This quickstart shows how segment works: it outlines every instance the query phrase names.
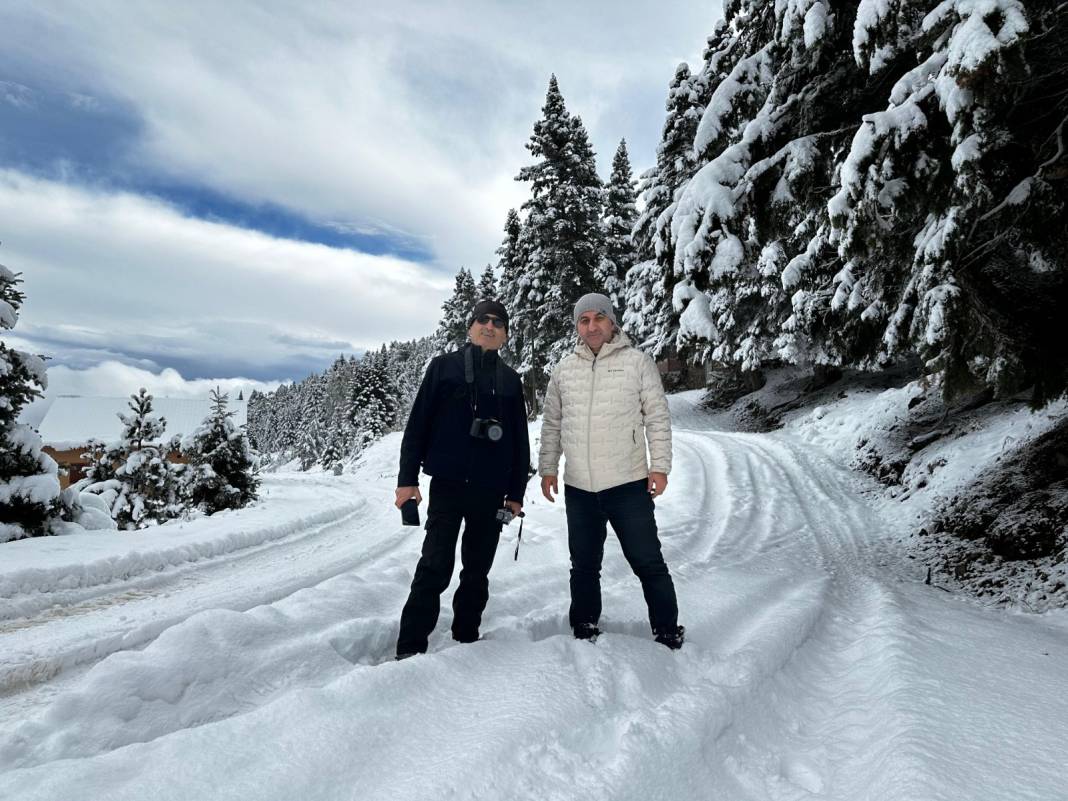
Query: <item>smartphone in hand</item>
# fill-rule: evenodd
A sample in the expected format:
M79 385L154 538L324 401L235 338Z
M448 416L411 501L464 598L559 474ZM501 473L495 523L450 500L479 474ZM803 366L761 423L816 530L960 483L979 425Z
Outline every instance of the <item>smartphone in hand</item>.
M418 507L418 503L415 498L411 498L402 504L401 509L402 524L406 526L420 526L420 521Z

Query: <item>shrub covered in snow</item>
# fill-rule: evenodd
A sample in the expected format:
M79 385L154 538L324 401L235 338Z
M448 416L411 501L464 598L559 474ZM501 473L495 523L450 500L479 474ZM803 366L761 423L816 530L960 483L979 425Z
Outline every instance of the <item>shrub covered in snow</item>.
M49 534L60 513L60 489L57 463L43 452L40 436L32 427L17 422L20 411L28 402L40 396L47 383L44 361L39 357L9 347L0 340L0 542L27 537ZM19 289L20 277L0 264L0 330L11 330L15 325L24 295Z
M129 401L130 414L118 414L124 426L121 440L116 448L90 450L96 455L91 469L96 480L88 480L81 491L100 496L105 502L111 516L120 528L133 530L178 517L183 511L175 468L167 460L168 445L160 441L165 429L165 419L152 416L152 396L142 387ZM114 475L106 477L114 465Z
M234 425L231 412L227 411L228 396L217 389L211 392L212 411L197 430L183 443L182 449L189 461L183 480L187 500L208 515L224 509L242 508L257 497L258 480L255 469L255 458L245 432Z

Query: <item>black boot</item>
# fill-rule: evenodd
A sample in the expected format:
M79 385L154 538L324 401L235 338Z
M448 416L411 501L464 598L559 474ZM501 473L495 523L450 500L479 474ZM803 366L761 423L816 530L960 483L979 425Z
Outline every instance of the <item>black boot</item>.
M600 631L596 624L584 623L574 627L573 631L575 639L594 641L599 636Z
M685 630L683 626L679 625L673 629L662 629L654 632L655 641L673 650L678 650L683 646Z

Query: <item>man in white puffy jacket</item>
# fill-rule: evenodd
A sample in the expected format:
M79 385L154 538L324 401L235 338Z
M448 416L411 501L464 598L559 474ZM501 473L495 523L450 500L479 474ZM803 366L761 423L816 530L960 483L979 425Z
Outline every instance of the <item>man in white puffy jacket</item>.
M635 349L618 326L610 300L602 294L591 293L580 299L573 311L579 340L575 352L566 356L552 373L545 401L539 464L543 494L550 502L559 491L557 475L561 453L565 458L564 490L571 562L570 583L571 594L570 623L576 637L589 640L599 635L598 622L601 612L600 573L608 522L621 542L624 555L641 582L654 638L674 650L682 646L685 629L677 624L678 610L672 578L663 558L655 520L653 499L665 491L671 464L671 434L669 410L656 365L649 356Z

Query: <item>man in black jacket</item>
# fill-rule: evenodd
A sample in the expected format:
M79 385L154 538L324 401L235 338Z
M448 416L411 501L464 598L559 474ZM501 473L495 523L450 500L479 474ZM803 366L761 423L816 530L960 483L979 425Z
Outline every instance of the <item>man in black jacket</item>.
M460 528L463 522L460 583L453 600L452 638L460 642L477 641L482 614L488 599L488 575L503 526L495 517L504 506L514 514L521 512L529 467L529 440L521 382L518 374L498 357L507 337L508 316L503 306L492 300L475 304L469 319L469 341L462 350L435 357L427 369L408 420L402 440L396 502L398 508L410 499L423 500L418 486L419 469L431 476L425 537L408 598L401 615L397 659L424 652L439 615L440 597L451 580Z

